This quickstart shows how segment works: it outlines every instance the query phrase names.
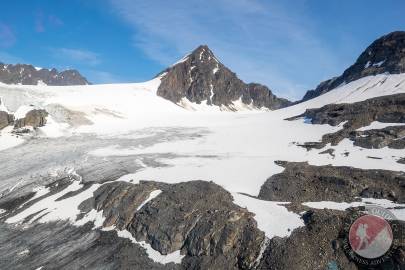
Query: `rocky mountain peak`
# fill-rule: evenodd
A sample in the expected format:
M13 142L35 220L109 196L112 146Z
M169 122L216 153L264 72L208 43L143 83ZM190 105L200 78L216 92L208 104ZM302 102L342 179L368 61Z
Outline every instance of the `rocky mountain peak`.
M60 72L54 68L50 69L40 68L25 64L5 64L0 62L0 82L8 84L36 85L42 84L59 86L64 85L85 85L89 84L86 78L81 75L77 70L71 69Z
M354 64L344 71L342 75L323 82L317 86L316 90L311 90L306 93L303 99L303 101L311 99L329 91L344 83L348 83L367 76L386 73L393 74L405 73L405 31L396 31L383 36L376 40L369 46L366 49L358 58Z
M214 54L207 45L201 45L197 48L189 55L188 56L196 65L201 66L203 65L208 66L214 69L219 69L220 66L224 66L216 57Z
M291 103L287 100L276 97L266 86L255 84L247 84L238 78L236 74L229 69L218 60L207 45L202 45L173 65L162 72L162 82L158 89L157 94L177 104L191 103L211 105L215 105L225 109L237 110L239 106L249 106L249 108L261 108L276 109L287 106Z

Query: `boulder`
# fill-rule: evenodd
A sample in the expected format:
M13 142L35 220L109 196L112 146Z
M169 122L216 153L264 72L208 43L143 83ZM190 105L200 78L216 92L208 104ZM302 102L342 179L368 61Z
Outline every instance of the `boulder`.
M14 119L13 115L10 114L4 111L0 111L0 130L6 127L7 126L11 125L13 123Z
M35 109L30 111L26 114L24 118L18 119L15 121L14 128L17 129L22 128L28 126L32 126L30 127L36 128L44 126L46 123L46 118L48 115L47 111L42 109Z

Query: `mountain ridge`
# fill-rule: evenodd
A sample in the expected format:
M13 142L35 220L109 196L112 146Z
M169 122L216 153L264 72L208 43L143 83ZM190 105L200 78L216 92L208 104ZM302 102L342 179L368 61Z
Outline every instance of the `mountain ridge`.
M393 74L405 73L405 31L394 31L379 38L374 41L362 52L353 65L348 68L339 76L337 76L322 82L313 90L308 90L300 102L306 101L325 93L343 84L351 82L366 76L375 75L386 73Z
M239 79L236 74L219 61L207 45L201 45L196 49L184 57L176 63L158 74L162 75L161 83L156 94L177 104L183 101L199 104L205 103L209 106L216 105L231 108L237 100L247 106L251 106L258 108L277 109L288 106L292 103L286 99L280 98L273 94L267 86L255 83L246 83Z
M37 68L32 65L28 64L7 64L0 62L0 82L7 84L37 85L41 85L42 84L54 86L73 85L86 85L90 84L85 77L82 76L78 71L74 69L70 69L59 71L55 68L49 69L41 68Z

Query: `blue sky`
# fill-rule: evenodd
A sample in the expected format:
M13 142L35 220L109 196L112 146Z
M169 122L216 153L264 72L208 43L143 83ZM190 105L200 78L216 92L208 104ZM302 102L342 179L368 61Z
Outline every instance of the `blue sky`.
M8 63L22 62L44 67L55 67L59 69L76 68L93 83L134 82L147 80L201 44L207 44L222 62L234 71L246 82L259 82L267 85L278 95L292 99L300 99L306 90L313 88L321 81L337 75L354 62L358 55L375 39L393 30L405 30L405 0L332 0L328 1L318 0L275 1L265 0L186 0L171 1L161 0L38 0L32 1L14 0L3 3L0 12L0 61Z

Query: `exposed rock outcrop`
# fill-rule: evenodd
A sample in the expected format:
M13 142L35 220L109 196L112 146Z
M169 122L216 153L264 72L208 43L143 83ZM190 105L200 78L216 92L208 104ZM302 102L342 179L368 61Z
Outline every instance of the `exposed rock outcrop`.
M0 111L0 130L7 126L11 125L12 124L14 120L14 116L4 111Z
M397 31L388 34L374 41L359 57L354 64L344 71L342 75L323 82L317 86L316 90L311 90L306 93L302 100L305 101L314 98L327 92L335 88L344 83L348 83L367 76L387 73L394 74L405 73L405 31Z
M393 126L380 129L375 129L363 131L354 131L349 134L351 140L354 141L354 145L359 146L365 148L375 148L380 149L378 148L388 147L394 149L405 149L405 126Z
M45 125L46 123L46 118L48 115L47 111L46 111L42 109L35 109L28 112L27 113L24 118L18 119L15 121L14 126L15 129L22 128L28 126L35 128L41 127Z
M272 176L262 186L259 194L259 198L267 200L278 201L304 202L313 201L334 201L347 202L354 201L359 197L368 198L387 199L401 203L405 203L405 173L382 170L364 170L351 167L319 166L315 166L302 162L278 162L278 164L286 168L283 172Z
M163 75L162 80L157 92L158 95L171 101L178 104L185 99L190 102L199 104L204 103L208 105L224 106L230 109L234 108L234 103L240 102L246 106L250 105L257 108L267 108L272 110L285 107L291 104L288 100L276 97L267 86L253 83L247 85L241 80L230 70L219 61L208 47L204 45L199 47L190 54L178 62L161 73Z
M67 70L60 72L56 69L52 69L36 68L32 65L20 64L13 65L0 63L0 82L8 84L36 85L41 84L60 86L65 85L86 85L90 83L76 70Z
M142 182L137 185L121 182L106 184L95 192L94 201L89 205L98 210L102 210L106 219L103 226L114 225L121 229L126 229L139 241L145 241L162 254L167 254L179 250L186 256L182 262L185 269L250 269L256 262L260 254L260 249L265 237L263 232L259 231L252 213L234 204L232 196L222 188L213 183L201 181L193 181L173 185L151 182ZM145 201L153 190L162 190L158 196L140 208L141 204ZM86 209L86 202L81 206Z
M376 121L386 123L405 123L405 94L395 94L397 95L383 96L374 98L359 102L347 104L332 104L326 105L320 108L312 109L308 109L301 115L287 119L288 120L294 120L303 117L309 118L312 124L327 124L336 126L344 122L343 129L331 134L327 134L322 137L322 142L308 143L302 146L309 148L323 148L328 142L335 146L346 137L355 141L356 145L367 148L381 148L387 146L393 148L404 149L403 127L390 127L382 130L356 131L356 129L367 126Z

